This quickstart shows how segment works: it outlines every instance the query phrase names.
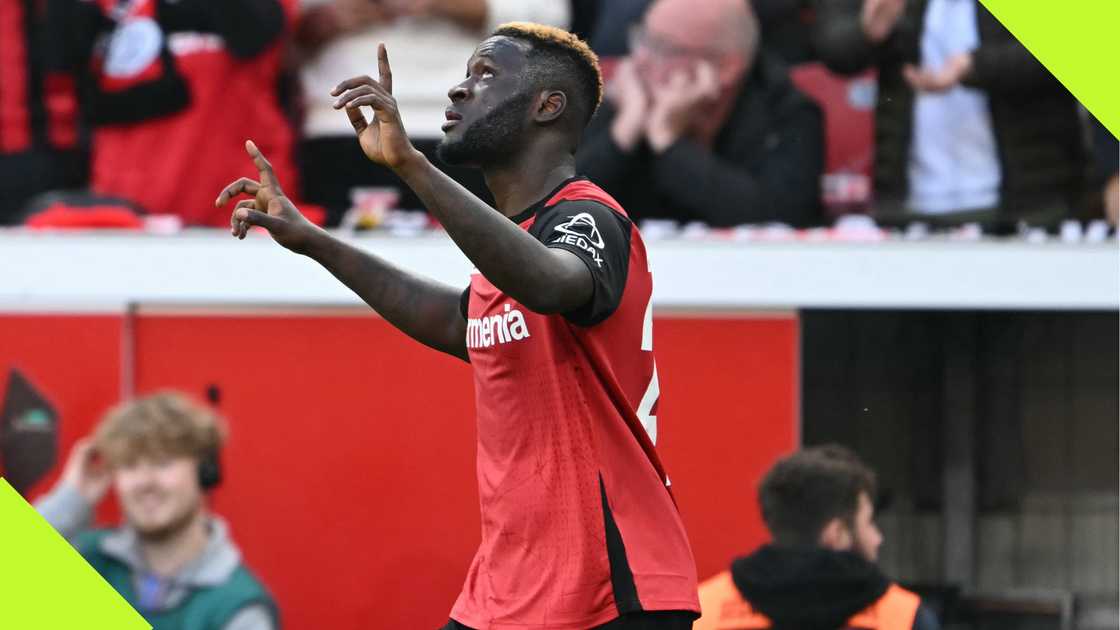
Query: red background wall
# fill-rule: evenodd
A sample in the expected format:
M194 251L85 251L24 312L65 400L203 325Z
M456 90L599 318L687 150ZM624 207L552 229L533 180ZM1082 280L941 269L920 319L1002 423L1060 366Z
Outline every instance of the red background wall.
M228 519L247 560L278 597L287 629L436 627L445 621L479 537L477 492L473 466L475 431L469 366L420 347L377 318L359 311L326 313L173 314L143 311L126 326L124 316L47 317L39 316L0 317L0 370L17 364L56 402L62 418L63 459L70 442L86 432L121 392L121 361L131 365L137 393L172 387L201 396L208 386L217 385L222 393L221 408L230 421L231 439L223 454L226 482L213 494L213 509ZM731 558L765 539L753 496L757 480L778 455L792 449L797 441L797 320L793 315L658 316L654 343L662 386L658 443L691 538L701 577L722 569ZM110 505L99 512L102 522L111 523L117 515ZM122 340L127 337L130 356L122 357Z

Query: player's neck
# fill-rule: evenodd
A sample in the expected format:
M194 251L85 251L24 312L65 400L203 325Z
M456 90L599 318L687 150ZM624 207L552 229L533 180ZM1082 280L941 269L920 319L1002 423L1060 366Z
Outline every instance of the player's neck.
M516 216L551 192L576 173L574 156L566 153L561 158L554 155L529 155L506 166L484 169L484 174L487 185L495 199L497 209L507 217Z

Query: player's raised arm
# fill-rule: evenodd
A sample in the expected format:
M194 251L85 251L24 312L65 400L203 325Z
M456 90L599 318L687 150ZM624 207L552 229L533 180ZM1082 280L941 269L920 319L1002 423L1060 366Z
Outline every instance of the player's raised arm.
M335 108L345 110L355 130L362 148L368 158L393 170L417 195L431 214L437 218L461 250L494 285L532 310L543 313L566 313L585 304L593 292L592 277L585 264L568 252L547 247L439 170L411 144L403 126L396 100L392 94L392 73L385 47L381 44L378 51L379 80L364 75L343 81L331 93L337 97ZM374 110L374 119L368 122L361 110L364 105Z
M465 341L466 323L460 312L460 291L404 271L379 258L337 239L307 220L284 194L267 159L252 142L247 141L246 148L259 173L259 181L242 178L225 187L215 202L220 207L241 194L253 195L252 199L239 200L231 216L231 230L234 236L243 239L252 225L263 227L281 246L316 260L394 326L425 345L465 360L467 356Z

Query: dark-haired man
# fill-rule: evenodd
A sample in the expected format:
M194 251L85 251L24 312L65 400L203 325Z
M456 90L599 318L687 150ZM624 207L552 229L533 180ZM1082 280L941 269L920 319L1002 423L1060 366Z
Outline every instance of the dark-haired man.
M379 47L379 80L359 76L336 87L336 107L346 111L368 158L391 169L411 187L477 269L466 292L418 278L334 238L308 223L282 192L266 160L251 142L246 145L260 172L261 181L239 180L220 193L219 206L241 192L255 197L238 203L231 219L234 235L244 237L250 226L263 226L282 246L315 259L399 329L428 346L469 362L474 371L478 422L477 464L483 536L448 628L619 629L688 629L698 611L693 558L654 446L659 389L652 352L651 277L642 240L620 205L592 183L576 176L574 156L582 131L601 100L601 76L596 58L585 43L564 30L516 22L499 28L469 58L464 80L451 88L439 153L447 162L480 168L495 199L496 211L444 175L410 144L397 110L387 52ZM376 119L368 121L360 107L372 107Z
M875 565L882 536L874 521L875 474L848 449L832 445L805 449L781 459L764 477L758 494L762 515L773 540L750 555L735 560L730 569L704 582L699 589L703 613L693 630L795 629L800 630L835 630L854 628L866 630L938 630L937 618L920 604L919 597L890 582Z
M804 228L820 221L819 183L824 161L822 116L819 107L794 89L784 65L759 47L759 25L749 2L742 0L658 0L652 3L641 24L630 31L631 54L619 64L609 86L606 103L590 126L578 155L578 167L630 208L635 219L669 219L681 222L701 221L716 227L778 222Z

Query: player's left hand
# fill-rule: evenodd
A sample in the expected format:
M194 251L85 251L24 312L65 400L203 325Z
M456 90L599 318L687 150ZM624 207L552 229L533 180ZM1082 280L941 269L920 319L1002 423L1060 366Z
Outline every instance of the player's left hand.
M377 81L368 76L355 77L342 82L330 94L338 97L334 104L334 109L345 109L359 140L362 150L369 159L397 171L424 156L412 146L403 125L396 100L392 94L392 74L384 44L380 44L378 50L378 61L379 77ZM361 110L362 106L372 107L374 114L374 121L368 121Z
M973 64L973 55L966 51L949 58L943 67L938 70L917 67L910 64L905 65L903 69L903 76L914 90L920 92L944 92L960 84L967 75L971 72Z
M683 71L675 71L664 84L655 86L651 88L652 102L646 132L646 136L650 146L657 153L663 152L680 138L694 122L697 115L702 114L704 106L714 102L719 96L719 82L716 68L709 62L704 61L697 64L691 77Z
M270 163L252 141L246 141L245 148L259 172L259 182L243 177L227 186L216 199L215 206L221 207L240 194L252 195L252 199L242 200L237 203L231 217L231 234L240 239L244 239L251 225L265 228L278 243L288 249L298 253L307 253L314 236L322 231L304 217L284 193Z

